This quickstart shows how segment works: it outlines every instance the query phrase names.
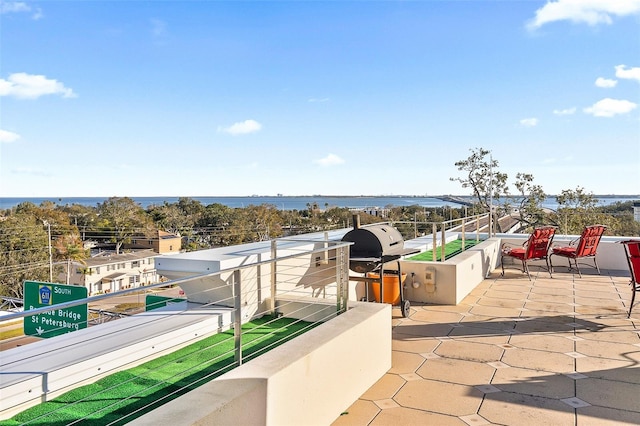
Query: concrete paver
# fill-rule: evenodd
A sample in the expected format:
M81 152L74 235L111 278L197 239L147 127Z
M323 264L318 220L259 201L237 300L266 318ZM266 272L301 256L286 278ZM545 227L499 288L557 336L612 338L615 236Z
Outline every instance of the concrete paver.
M601 275L583 271L583 278L559 266L551 279L546 271L532 272L532 281L517 271L508 271L504 277L494 272L456 306L412 305L410 318L402 318L399 309L393 308L393 365L390 371L339 417L333 425L487 425L491 424L510 425L640 425L640 309L634 311L631 319L626 318L629 300L628 277L612 275L603 270Z

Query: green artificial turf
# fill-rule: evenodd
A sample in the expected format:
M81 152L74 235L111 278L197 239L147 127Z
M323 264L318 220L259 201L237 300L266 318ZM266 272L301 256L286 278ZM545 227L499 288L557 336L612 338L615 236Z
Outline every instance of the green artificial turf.
M150 361L128 370L118 372L103 378L92 384L74 389L52 400L30 408L5 421L0 421L0 425L20 425L26 423L33 425L60 426L75 423L81 425L122 425L234 368L234 336L232 330L211 336L172 353ZM260 318L242 326L243 361L247 361L284 342L316 326L317 324L285 318L269 317Z
M445 260L450 258L462 252L462 240L458 239L448 243L445 246ZM432 250L429 250L408 258L407 260L424 261L433 261L433 254ZM465 240L465 250L478 244L482 241L479 240ZM437 261L442 260L441 251L441 247L436 247L436 257Z

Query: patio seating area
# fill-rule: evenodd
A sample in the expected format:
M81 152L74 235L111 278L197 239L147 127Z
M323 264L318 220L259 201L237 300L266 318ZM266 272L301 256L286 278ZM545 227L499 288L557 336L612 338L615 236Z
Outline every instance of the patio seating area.
M393 307L392 368L337 419L332 426L355 425L481 425L490 424L513 425L640 425L640 309L627 318L631 296L630 278L603 269L600 276L594 268L593 273L557 270L551 279L547 271L537 268L531 274L531 280L520 271L510 270L503 276L496 270L456 306L444 306L412 304L409 318L403 318L398 307Z

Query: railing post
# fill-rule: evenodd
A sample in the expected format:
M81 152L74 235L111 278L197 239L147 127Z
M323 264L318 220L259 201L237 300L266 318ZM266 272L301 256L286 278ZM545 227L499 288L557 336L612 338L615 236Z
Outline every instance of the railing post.
M241 298L242 300L241 285L241 277L240 270L235 270L232 275L233 279L233 292L235 313L234 314L234 360L237 365L242 365L242 314L241 309L242 305Z
M466 218L462 218L462 233L461 238L462 242L461 243L461 248L463 252L465 249L465 232L466 222Z
M437 227L435 222L433 223L432 224L432 237L433 241L432 248L432 260L435 261L437 260L437 256L436 252L437 248Z
M270 309L271 315L275 315L276 305L276 272L277 264L275 260L277 255L277 245L276 240L271 240L271 257L272 261L271 265L270 284Z
M325 250L323 253L323 264L327 265L329 260L328 250L329 246L329 235L328 231L325 231L324 234L324 246Z
M347 264L348 260L347 251L350 249L347 247L341 247L337 249L336 258L336 281L338 286L337 293L337 315L346 311L349 297L348 294L349 287L348 270Z
M441 235L441 261L444 262L445 260L445 253L446 235L445 236L446 231L444 225L442 228Z

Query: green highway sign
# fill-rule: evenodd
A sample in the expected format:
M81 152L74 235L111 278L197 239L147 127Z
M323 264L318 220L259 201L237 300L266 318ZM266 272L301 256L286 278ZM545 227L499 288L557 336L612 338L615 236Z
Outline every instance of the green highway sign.
M53 309L49 311L24 317L24 334L46 338L52 337L78 330L87 327L88 317L88 304L83 304L62 309ZM26 311L34 309L82 299L87 297L87 287L28 281L24 281L24 307Z
M145 301L145 310L148 311L162 307L163 307L169 304L176 303L184 302L187 300L184 298L176 298L147 294Z

